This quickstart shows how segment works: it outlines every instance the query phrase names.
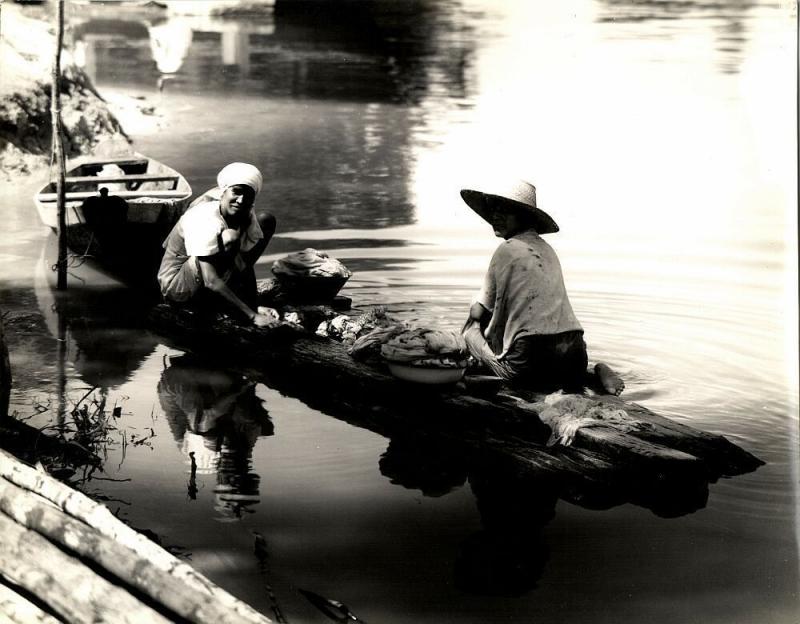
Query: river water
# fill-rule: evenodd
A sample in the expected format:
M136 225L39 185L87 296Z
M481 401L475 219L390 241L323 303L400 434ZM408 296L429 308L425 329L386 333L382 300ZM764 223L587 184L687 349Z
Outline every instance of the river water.
M710 484L707 499L667 513L641 503L576 504L530 486L465 472L447 450L412 440L388 440L250 379L188 356L144 328L136 296L82 267L74 269L69 295L56 299L48 272L54 238L36 221L28 187L4 191L3 307L31 312L28 322L11 326L16 386L11 409L41 425L63 404L103 400L123 410L107 437L105 470L82 484L135 526L152 530L216 582L273 617L276 606L290 623L329 621L297 589L342 601L366 622L615 622L796 623L800 617L797 506L798 460L795 17L789 3L599 0L558 3L472 0L300 4L280 1L260 14L222 20L205 14L73 14L73 45L100 92L112 99L131 95L150 115L128 128L138 150L180 169L198 193L211 186L221 166L236 159L259 165L266 181L258 204L276 214L279 231L257 269L265 277L275 257L310 246L328 251L355 272L343 291L360 305L381 304L403 319L443 327L459 327L498 239L460 200L458 190L496 172L526 177L537 185L540 203L562 227L548 239L560 255L573 306L585 329L591 359L608 361L624 376L627 398L691 426L724 435L767 462L756 472ZM191 480L189 452L198 466Z

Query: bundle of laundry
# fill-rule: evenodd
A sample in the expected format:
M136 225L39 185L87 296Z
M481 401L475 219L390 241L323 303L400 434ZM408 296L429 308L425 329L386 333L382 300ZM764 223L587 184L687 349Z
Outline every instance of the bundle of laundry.
M283 293L287 295L288 299L306 302L320 302L329 301L335 297L353 273L346 266L336 259L323 252L311 248L307 248L301 251L289 254L273 263L272 272L277 280Z
M291 278L308 277L348 278L353 274L341 262L325 253L312 248L307 248L302 251L291 253L273 263L272 271L278 278L287 277Z
M468 354L467 346L461 334L450 330L439 330L423 328L416 328L404 331L395 335L386 341L381 347L381 355L389 362L429 368L465 368L467 364Z

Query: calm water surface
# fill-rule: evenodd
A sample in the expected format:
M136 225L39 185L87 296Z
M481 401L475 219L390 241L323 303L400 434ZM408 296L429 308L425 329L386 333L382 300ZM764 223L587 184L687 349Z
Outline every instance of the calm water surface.
M17 379L12 408L40 423L66 398L68 405L86 395L122 407L102 477L84 484L135 526L153 530L212 579L270 615L277 605L290 623L328 621L296 591L301 587L344 602L366 622L650 622L789 623L798 621L796 252L794 19L786 3L593 1L554 3L478 1L342 4L334 11L302 11L280 0L260 18L214 19L201 15L82 16L73 22L76 51L103 94L138 96L155 114L129 129L140 151L181 169L198 193L211 185L220 167L232 160L252 161L266 174L259 202L278 216L278 234L258 268L264 276L277 255L310 246L329 251L355 271L344 292L361 305L382 304L402 318L443 327L459 327L496 243L488 227L461 202L457 190L496 170L521 175L537 184L540 202L562 229L548 239L559 252L574 307L586 330L591 358L609 362L625 376L628 398L698 428L721 433L768 462L755 473L710 484L707 501L664 514L640 504L576 505L542 489L465 466L455 450L379 436L252 380L189 357L144 329L136 297L83 270L69 295L57 300L48 284L52 239L36 220L28 188L5 191L2 278L4 306L36 312L34 326L9 328L25 335L12 354ZM253 554L254 531L266 538L268 557L260 561ZM196 482L189 480L189 452L197 460Z

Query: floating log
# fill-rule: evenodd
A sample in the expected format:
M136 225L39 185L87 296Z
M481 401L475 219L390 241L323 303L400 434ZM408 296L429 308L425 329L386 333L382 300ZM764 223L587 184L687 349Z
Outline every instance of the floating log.
M521 471L530 470L597 480L614 478L673 477L713 480L724 475L734 475L752 471L764 462L719 435L706 433L661 417L644 407L613 396L566 395L551 405L543 403L544 396L517 397L507 388L491 399L470 395L467 386L429 387L396 380L381 367L354 360L343 344L285 323L269 329L241 325L229 319L211 320L188 309L163 304L155 307L150 316L154 329L183 349L225 358L226 364L257 371L280 389L326 411L333 410L336 416L392 436L413 430L468 445L472 449L512 461ZM552 437L561 437L563 443L547 446Z
M37 496L32 498L23 492L14 492L7 486L3 489L0 518L3 522L0 531L7 525L13 525L20 536L32 536L61 551L39 535L39 531L70 549L109 568L116 566L112 573L124 576L130 572L122 581L153 597L158 604L188 620L213 624L220 622L241 622L247 624L267 624L270 620L217 586L204 576L116 518L107 508L49 476L19 462L12 456L0 449L0 479ZM61 615L65 598L50 593L44 585L24 584L17 579L35 578L36 565L44 566L43 575L48 570L61 570L57 565L47 565L42 561L32 560L32 568L18 569L0 556L0 574L33 593L57 601L59 608L52 608ZM80 521L100 536L90 539L72 520ZM114 563L111 559L124 552L125 561ZM175 591L177 595L167 599L162 593ZM15 520L36 528L36 532L20 525ZM106 621L127 621L110 617ZM77 544L84 539L89 539L87 544ZM66 522L59 528L59 519ZM13 551L6 553L13 560ZM72 519L61 516L62 511ZM165 582L164 587L153 586Z

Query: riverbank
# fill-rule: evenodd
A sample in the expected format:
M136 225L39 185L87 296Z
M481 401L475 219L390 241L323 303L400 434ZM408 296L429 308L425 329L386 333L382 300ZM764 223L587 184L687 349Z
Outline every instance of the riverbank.
M0 44L0 62L3 78L0 82L0 179L11 181L20 177L34 175L49 164L52 139L50 97L52 61L56 43L52 25L43 19L25 14L24 8L14 4L3 4ZM78 66L69 50L62 51L61 93L65 151L69 158L90 152L97 144L112 137L121 135L129 140L125 128L147 125L154 114L154 107L142 100L121 94L104 97L97 91L88 75Z

